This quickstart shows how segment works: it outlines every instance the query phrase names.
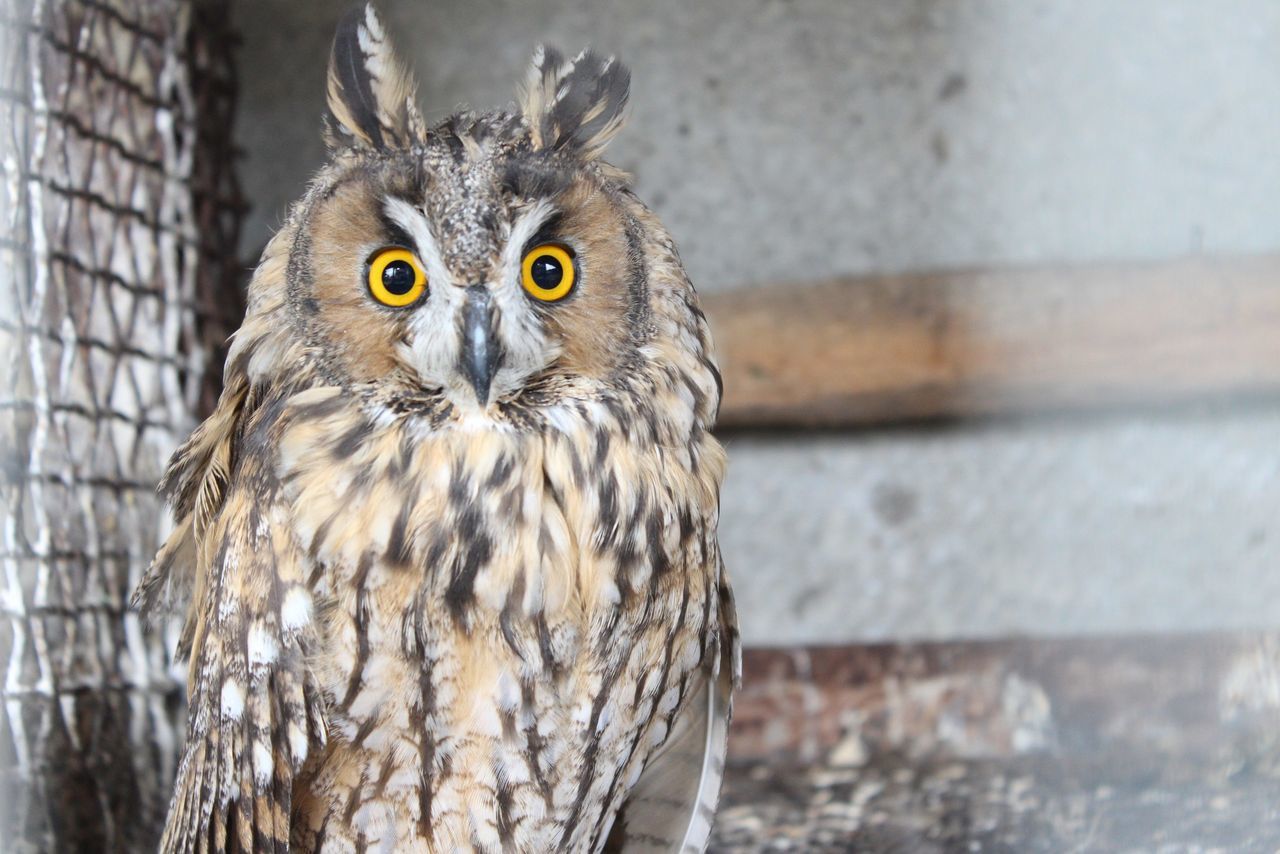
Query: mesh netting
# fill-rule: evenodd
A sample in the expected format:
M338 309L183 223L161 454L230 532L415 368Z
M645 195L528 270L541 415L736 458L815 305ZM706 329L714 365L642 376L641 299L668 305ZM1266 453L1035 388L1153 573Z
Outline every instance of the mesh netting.
M0 564L0 821L6 850L121 850L153 846L180 744L181 681L159 637L144 632L127 599L157 546L165 517L154 488L164 462L216 391L220 343L237 316L235 247L240 206L231 172L230 113L233 93L225 3L193 4L179 0L0 0L0 443Z

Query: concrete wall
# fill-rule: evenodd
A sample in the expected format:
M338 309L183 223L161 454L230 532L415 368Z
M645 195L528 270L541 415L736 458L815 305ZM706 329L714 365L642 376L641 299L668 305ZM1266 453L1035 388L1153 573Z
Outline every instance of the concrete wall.
M382 3L402 52L413 58L429 118L442 118L463 102L485 108L509 102L533 45L542 40L571 50L587 44L621 55L634 70L632 122L609 152L673 229L694 282L706 290L800 281L838 274L1029 263L1065 263L1280 251L1280 4L1266 0L1206 3L1195 0L987 0L973 3L824 0L707 0L696 2L462 0ZM1236 407L839 434L730 436L731 474L725 489L721 539L742 599L744 634L754 642L1275 625L1280 619L1280 401ZM242 104L237 134L247 153L241 174L254 207L244 245L255 252L323 155L318 132L328 40L346 2L240 1Z

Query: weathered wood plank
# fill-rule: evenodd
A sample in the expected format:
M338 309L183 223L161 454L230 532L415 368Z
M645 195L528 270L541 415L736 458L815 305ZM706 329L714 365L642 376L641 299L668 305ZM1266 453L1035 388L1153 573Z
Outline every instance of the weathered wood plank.
M1280 635L1262 632L869 645L746 651L744 685L736 700L725 786L713 851L859 851L1276 850L1280 843L1280 694Z
M891 421L1171 403L1280 393L1280 255L1230 259L1202 259L1150 265L950 272L862 278L707 295L704 300L724 369L725 395L720 422L723 427L864 424Z
M1075 756L1173 751L1182 756L1215 756L1230 745L1266 737L1280 741L1277 715L1280 711L1280 632L1241 632L865 644L841 646L748 649L743 657L744 683L736 699L729 754L734 758L784 762L832 761L859 764L874 752L999 759L1028 755Z

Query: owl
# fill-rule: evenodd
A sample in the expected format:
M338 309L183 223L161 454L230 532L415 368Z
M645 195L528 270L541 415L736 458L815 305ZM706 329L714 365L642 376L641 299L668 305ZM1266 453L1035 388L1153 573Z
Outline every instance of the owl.
M740 672L736 620L715 531L725 453L710 433L722 393L708 328L669 233L600 154L622 124L630 73L613 59L538 49L519 99L509 110L457 114L429 128L415 105L414 87L371 6L350 12L339 26L328 66L327 162L266 248L249 286L247 314L231 345L218 407L176 452L161 484L176 521L135 596L138 607L187 609L178 652L189 660L187 734L163 839L163 851L673 851L705 848L723 771L730 696Z

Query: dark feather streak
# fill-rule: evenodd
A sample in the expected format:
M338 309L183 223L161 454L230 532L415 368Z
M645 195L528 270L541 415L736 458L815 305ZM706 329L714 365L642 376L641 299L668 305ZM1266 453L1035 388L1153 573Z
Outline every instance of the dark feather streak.
M365 8L363 4L352 9L345 14L338 25L332 49L332 64L337 76L343 101L357 125L357 130L367 136L376 148L384 145L381 125L377 115L377 104L373 93L366 55L360 47L359 34L365 20Z

